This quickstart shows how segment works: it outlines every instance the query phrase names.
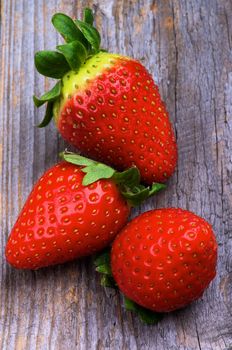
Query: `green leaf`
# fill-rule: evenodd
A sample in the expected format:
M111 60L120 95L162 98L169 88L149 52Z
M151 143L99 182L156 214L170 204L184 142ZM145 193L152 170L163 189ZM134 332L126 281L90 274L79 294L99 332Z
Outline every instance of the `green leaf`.
M61 158L66 161L73 164L83 166L88 166L97 164L97 162L93 160L79 155L71 152L61 152L60 155Z
M157 323L163 319L163 314L154 312L151 310L149 310L140 306L139 307L136 311L142 321L147 324L152 325Z
M56 13L52 18L52 22L57 31L59 32L67 43L78 40L84 43L85 39L82 33L78 28L72 19L68 16L62 13Z
M157 183L153 183L151 187L146 187L140 184L136 186L130 188L122 189L121 190L122 195L126 198L129 203L134 207L139 205L151 196L152 196L159 191L167 187L165 186L167 185Z
M77 20L75 22L83 34L86 39L91 45L94 50L95 54L96 53L99 51L100 43L101 40L100 35L96 28L95 28L87 23Z
M110 255L110 250L111 249L107 248L102 252L95 258L94 263L96 267L96 271L100 273L105 274L112 276L111 266Z
M159 183L153 183L150 189L149 190L149 197L153 195L163 189L166 189L167 186L165 184Z
M51 102L55 100L56 98L60 96L61 90L61 82L59 81L51 90L47 92L39 98L34 95L33 98L35 106L38 107L42 106L45 103L49 101Z
M93 25L94 19L93 13L91 9L89 8L85 8L84 11L84 19L83 19L85 23L90 24L88 25Z
M77 71L80 67L85 61L87 57L87 53L86 49L82 43L78 41L74 41L72 42L64 45L60 45L56 48L63 54L72 70Z
M83 182L82 182L84 186L87 186L99 180L100 179L108 179L112 177L115 172L116 171L112 168L103 164L99 163L97 163L97 164L85 167L82 171L86 173L86 174L83 179Z
M126 309L133 312L137 314L144 323L149 324L153 324L157 323L163 318L163 314L155 312L151 310L145 308L139 305L130 299L125 296L124 297L124 305Z
M113 278L113 277L104 274L101 278L101 280L100 284L104 287L113 288L117 288L117 286Z
M138 169L139 168L133 167L121 172L116 172L114 175L113 179L116 183L127 186L127 187L131 187L131 188L139 184L140 182L140 173Z
M47 126L50 122L53 117L53 102L51 102L49 101L47 105L46 112L44 118L40 124L38 125L36 126L40 128Z
M136 307L134 302L130 299L128 298L124 295L123 298L124 296L124 305L126 309L126 310L131 311L136 311Z
M35 54L35 66L39 73L45 76L53 78L58 79L62 78L64 74L68 72L70 69L69 65L65 58L61 53L54 51L40 51Z
M116 286L116 284L112 275L110 259L110 248L106 248L104 251L97 255L95 259L94 260L94 264L96 267L96 271L102 274L104 275L101 278L101 285L103 285L105 287L115 288Z
M108 179L112 177L115 172L116 171L112 168L106 165L84 157L74 153L68 152L64 152L60 154L61 158L73 164L84 166L82 170L82 171L86 173L86 175L84 176L82 184L85 186L87 186L99 180L100 179Z
M123 196L125 197L130 204L134 207L140 205L143 201L149 197L149 188L144 188L137 192L133 192L128 190L129 191L122 191Z
M110 264L103 264L101 265L100 265L96 267L96 271L100 273L112 276L112 272L111 269Z
M108 248L106 249L102 252L94 259L94 263L96 267L104 264L109 264L110 266L110 249Z

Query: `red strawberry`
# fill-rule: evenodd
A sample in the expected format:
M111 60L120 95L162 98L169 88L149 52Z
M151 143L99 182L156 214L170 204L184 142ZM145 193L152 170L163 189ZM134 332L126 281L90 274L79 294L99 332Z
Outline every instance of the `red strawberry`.
M133 220L122 230L113 243L111 257L112 274L118 286L125 295L140 305L148 309L159 312L168 312L185 306L200 297L216 274L217 246L216 240L211 227L205 220L186 210L172 208L170 209L162 209L149 211L139 216Z
M125 224L130 211L130 206L123 197L127 197L132 204L144 199L160 187L159 186L150 190L150 194L145 193L147 189L142 188L140 192L136 189L136 194L133 193L133 186L137 184L138 178L133 178L138 175L136 169L131 169L123 173L117 173L111 168L74 154L64 154L64 158L78 165L62 162L49 169L37 182L27 200L10 235L6 248L6 257L8 262L16 268L33 269L64 262L90 254L100 250L110 243L118 232ZM132 185L130 191L124 187Z
M119 169L124 169L134 165L138 167L141 173L143 181L150 184L154 181L165 182L173 173L176 165L177 157L177 151L175 139L166 108L160 96L158 88L151 76L142 64L132 58L100 51L100 35L92 25L93 17L89 18L90 10L86 10L84 22L75 21L63 14L55 14L52 20L55 27L63 36L67 43L57 47L60 52L44 51L38 52L35 56L35 64L38 71L45 76L61 79L54 88L39 99L34 96L34 101L37 107L48 101L46 117L40 126L45 126L54 115L56 125L62 136L70 143L86 154L94 158L110 164Z

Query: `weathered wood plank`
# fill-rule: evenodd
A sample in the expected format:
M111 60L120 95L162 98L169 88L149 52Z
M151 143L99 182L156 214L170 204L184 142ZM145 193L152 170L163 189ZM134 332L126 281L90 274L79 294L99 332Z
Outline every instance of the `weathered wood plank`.
M231 230L232 214L232 63L231 55L232 41L232 4L230 0L188 0L159 1L145 0L130 1L124 0L67 1L63 0L1 0L0 140L0 219L1 227L0 248L1 263L0 285L0 349L44 349L81 349L104 349L215 350L232 348L232 260L231 256L232 240ZM206 218L213 224L219 243L218 275L202 299L186 309L168 315L158 326L148 327L121 308L121 298L113 291L106 291L101 288L89 259L35 272L13 271L4 260L4 248L8 234L33 184L45 169L56 161L58 152L64 148L64 144L52 124L45 131L34 128L42 116L42 111L35 110L31 97L33 91L40 95L50 83L35 73L33 65L34 51L52 47L59 41L49 20L54 12L62 11L76 17L86 5L94 7L104 46L110 50L144 59L144 63L159 83L162 95L166 102L175 128L179 149L179 160L178 169L170 182L167 190L147 203L133 214L155 207L178 206L192 210Z

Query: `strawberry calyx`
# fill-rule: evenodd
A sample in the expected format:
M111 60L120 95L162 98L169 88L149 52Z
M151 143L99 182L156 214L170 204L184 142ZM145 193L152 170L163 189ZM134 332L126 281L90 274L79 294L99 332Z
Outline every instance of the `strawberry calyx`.
M94 17L91 9L85 7L82 21L78 20L74 20L68 16L62 13L56 13L52 18L52 23L56 30L60 33L66 44L56 46L57 51L52 51L46 50L37 52L34 59L36 68L39 73L47 77L58 79L62 79L64 75L71 70L77 72L80 68L88 59L102 50L100 48L101 38L99 33L93 25ZM37 127L45 127L51 120L53 116L53 103L61 94L62 81L59 80L57 84L49 91L44 94L40 97L33 96L34 103L36 107L40 107L47 102L47 107L44 119Z
M111 269L110 258L110 248L107 248L96 257L94 261L94 264L97 272L101 274L101 278L100 282L103 287L118 289L118 287L113 277ZM125 309L134 313L138 315L141 320L145 323L150 325L158 323L163 318L163 314L155 312L151 310L145 308L139 305L130 299L123 295Z
M118 172L110 166L104 164L72 152L65 151L60 153L60 157L64 160L70 163L84 167L81 169L86 175L84 176L82 184L85 186L89 185L100 179L112 179L118 186L122 195L127 201L130 206L134 207L140 205L143 201L152 196L159 191L167 187L166 185L159 183L154 183L150 186L145 186L140 183L140 173L137 167L132 167L122 172Z

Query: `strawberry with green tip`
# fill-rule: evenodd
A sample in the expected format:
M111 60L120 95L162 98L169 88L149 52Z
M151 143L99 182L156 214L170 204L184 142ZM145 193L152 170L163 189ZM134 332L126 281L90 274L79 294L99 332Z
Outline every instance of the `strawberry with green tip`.
M53 117L60 133L67 141L92 158L102 161L122 170L135 165L140 170L143 181L150 184L155 181L164 182L173 174L177 160L177 149L174 135L165 105L161 99L158 88L151 76L141 63L129 57L106 52L100 49L100 36L93 24L93 16L91 10L85 9L83 21L75 20L61 13L55 14L52 19L52 23L65 40L65 44L57 46L57 51L40 51L35 54L35 64L38 71L42 74L59 80L51 91L38 98L34 96L34 101L37 107L47 102L47 108L45 117L40 126L46 126Z
M61 263L78 258L89 255L102 249L110 243L118 232L125 224L129 215L131 206L137 205L165 186L156 184L149 188L139 185L140 176L136 168L129 169L121 174L107 166L75 154L64 152L61 157L65 160L47 170L35 185L24 206L12 230L6 246L6 259L12 266L22 269L37 269L42 267Z

